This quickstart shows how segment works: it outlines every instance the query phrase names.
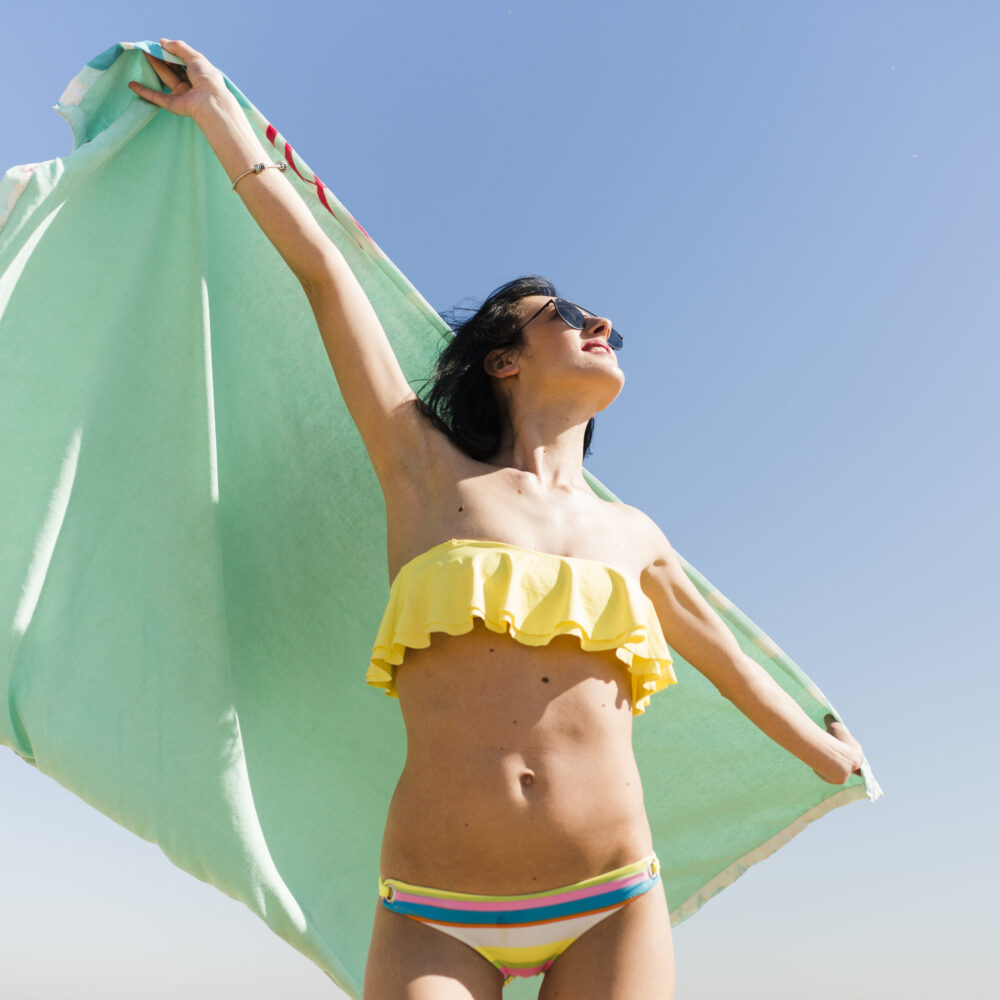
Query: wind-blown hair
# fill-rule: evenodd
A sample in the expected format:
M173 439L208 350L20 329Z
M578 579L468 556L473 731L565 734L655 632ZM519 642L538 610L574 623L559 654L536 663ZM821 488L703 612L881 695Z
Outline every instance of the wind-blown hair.
M433 374L417 402L420 411L460 449L474 459L485 460L498 452L501 445L504 422L503 402L491 376L485 370L484 361L491 351L522 346L523 334L517 329L522 320L516 306L520 299L530 295L558 296L555 286L543 276L530 275L515 279L495 289L472 315L460 323L456 323L456 309L444 318L454 335L437 360ZM590 418L584 436L583 456L589 455L595 420Z

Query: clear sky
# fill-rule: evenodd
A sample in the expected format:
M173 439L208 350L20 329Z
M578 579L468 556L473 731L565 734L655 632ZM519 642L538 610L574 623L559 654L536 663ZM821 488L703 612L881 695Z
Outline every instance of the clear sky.
M544 273L570 298L612 319L625 338L625 393L598 421L590 468L621 497L650 513L681 553L768 632L815 679L862 742L887 795L827 816L676 929L678 1000L995 997L997 773L991 715L1000 691L994 621L998 595L998 319L1000 315L1000 139L998 133L1000 6L988 0L605 2L542 0L388 2L206 3L64 5L41 0L7 6L0 74L0 168L69 154L70 129L50 108L81 65L116 41L179 36L207 54L269 118L436 309L471 304L517 274ZM328 980L240 905L171 866L157 849L119 828L3 749L0 756L0 995L11 1000L136 997L338 997Z

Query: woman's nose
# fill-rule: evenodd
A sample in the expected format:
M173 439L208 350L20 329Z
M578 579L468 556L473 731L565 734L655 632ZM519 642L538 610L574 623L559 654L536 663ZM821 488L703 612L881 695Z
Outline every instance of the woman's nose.
M612 328L611 321L604 317L592 316L586 318L585 322L584 331L587 335L594 336L598 335L607 341L610 336Z

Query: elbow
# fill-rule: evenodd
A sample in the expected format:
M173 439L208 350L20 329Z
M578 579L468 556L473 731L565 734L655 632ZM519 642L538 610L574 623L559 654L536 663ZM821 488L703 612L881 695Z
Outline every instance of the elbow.
M757 694L750 678L742 674L735 673L708 678L720 695L739 709L745 712L747 703Z
M309 269L292 270L311 302L316 296L321 296L329 290L335 290L345 277L341 266L347 267L342 258L323 256L316 261Z
M315 273L306 274L296 271L294 273L310 303L314 302L317 296L321 295L324 284L323 275Z

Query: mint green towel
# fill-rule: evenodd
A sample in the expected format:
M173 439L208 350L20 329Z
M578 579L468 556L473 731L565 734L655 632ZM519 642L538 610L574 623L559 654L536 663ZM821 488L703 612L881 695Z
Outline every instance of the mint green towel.
M376 899L379 843L387 805L404 756L399 705L363 683L370 648L388 592L383 505L375 477L340 395L301 286L251 219L194 122L158 110L129 92L129 79L159 86L139 49L174 61L154 43L117 44L86 65L57 105L72 128L76 146L69 157L10 169L0 184L0 600L11 629L0 672L9 712L0 712L0 740L93 806L160 847L174 863L243 902L357 998ZM764 736L678 656L679 681L635 721L635 744L668 899L677 922L824 812L880 790L869 772L833 787ZM426 378L449 331L441 319L255 107L229 82L256 131L295 169L288 176L363 285L410 379ZM819 724L831 705L778 647L689 565L686 571L741 643ZM509 987L511 997L534 996L538 980Z

